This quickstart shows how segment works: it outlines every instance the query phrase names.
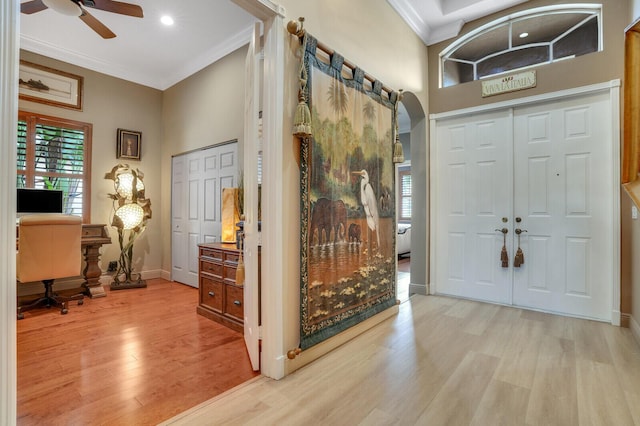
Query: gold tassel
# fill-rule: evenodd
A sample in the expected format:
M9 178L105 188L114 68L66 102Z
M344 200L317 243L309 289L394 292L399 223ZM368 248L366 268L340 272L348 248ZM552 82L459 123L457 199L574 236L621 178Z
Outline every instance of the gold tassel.
M240 250L240 256L239 256L237 268L236 273L236 285L241 286L243 286L245 281L245 268L242 254L242 250Z
M398 135L396 133L396 139L394 144L393 157L393 163L403 163L404 161L404 157L402 144L400 143Z
M506 245L503 245L501 252L501 257L502 267L504 268L508 268L509 264L508 257L507 248L506 250Z
M311 115L306 98L306 91L308 76L305 64L305 60L307 39L306 33L303 38L303 42L301 52L301 64L299 76L299 81L298 104L294 118L293 131L293 135L298 137L303 141L312 136ZM301 27L304 19L300 17Z
M293 131L294 136L300 137L302 139L312 136L311 123L311 116L310 111L305 99L303 92L300 89L299 98L299 102L296 111L294 120Z
M523 252L519 246L516 254L514 258L514 267L520 267L523 263L524 265L524 256Z
M392 158L393 163L404 163L404 157L403 148L399 138L398 117L398 104L401 100L403 95L403 90L401 89L398 94L394 108L395 110L395 140L393 150L393 160Z

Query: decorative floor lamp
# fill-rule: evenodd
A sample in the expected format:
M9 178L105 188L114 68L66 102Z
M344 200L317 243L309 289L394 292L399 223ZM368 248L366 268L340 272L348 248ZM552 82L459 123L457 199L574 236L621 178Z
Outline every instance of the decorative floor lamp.
M120 248L120 253L117 270L110 290L146 287L146 281L141 279L141 274L133 272L133 248L135 240L144 232L147 222L152 216L150 199L145 198L145 187L143 181L144 174L139 169L133 170L126 164L118 164L110 172L105 174L105 179L113 180L115 192L107 195L113 200L114 213L111 225L117 229Z

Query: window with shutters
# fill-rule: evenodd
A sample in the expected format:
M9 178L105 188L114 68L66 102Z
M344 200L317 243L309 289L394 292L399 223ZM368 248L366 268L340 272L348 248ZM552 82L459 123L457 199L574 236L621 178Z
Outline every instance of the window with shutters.
M90 222L90 169L92 124L90 124L20 111L18 119L17 157L17 188L57 189L63 191L63 208L65 213L80 216L86 224Z
M410 168L403 169L399 169L400 197L400 214L399 221L411 221L412 211L412 189L411 172Z

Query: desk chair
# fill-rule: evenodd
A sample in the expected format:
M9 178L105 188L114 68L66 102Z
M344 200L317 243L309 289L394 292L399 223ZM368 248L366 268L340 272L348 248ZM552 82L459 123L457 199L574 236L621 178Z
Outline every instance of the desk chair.
M18 305L17 314L18 319L23 319L23 312L43 306L61 306L61 314L68 314L68 301L77 300L80 306L83 302L84 295L80 294L69 297L59 296L52 290L54 279L80 275L81 261L81 245L82 221L81 217L59 214L34 214L20 217L18 248L16 267L17 271L17 279L22 283L38 281L42 281L45 288L44 296Z

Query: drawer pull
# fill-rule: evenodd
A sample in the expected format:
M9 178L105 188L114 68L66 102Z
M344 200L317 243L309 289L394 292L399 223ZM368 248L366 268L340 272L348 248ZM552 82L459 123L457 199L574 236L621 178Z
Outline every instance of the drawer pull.
M214 297L215 295L216 294L212 291L209 291L208 294L209 296Z
M236 299L233 303L238 306L242 305L241 304L241 301L237 300Z

